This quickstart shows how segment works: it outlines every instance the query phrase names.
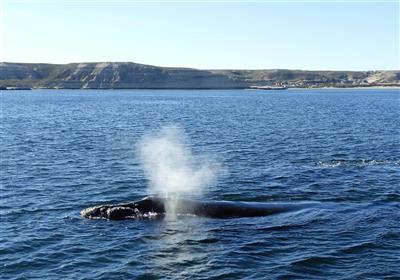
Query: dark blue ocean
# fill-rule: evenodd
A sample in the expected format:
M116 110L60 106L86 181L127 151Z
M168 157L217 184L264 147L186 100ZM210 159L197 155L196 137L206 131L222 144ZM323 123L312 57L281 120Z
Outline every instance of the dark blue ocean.
M0 92L1 114L0 266L0 279L400 279L400 90L346 89L342 90L298 90L276 91L236 90L158 90L49 90ZM256 218L214 219L195 217L179 217L175 220L120 221L86 220L79 216L79 210L96 204L132 201L147 195L147 180L136 156L135 145L148 131L156 131L165 125L177 125L184 129L194 155L212 155L226 170L217 181L204 192L203 199L210 200L273 202L289 202L310 201L320 202L320 206L301 211Z

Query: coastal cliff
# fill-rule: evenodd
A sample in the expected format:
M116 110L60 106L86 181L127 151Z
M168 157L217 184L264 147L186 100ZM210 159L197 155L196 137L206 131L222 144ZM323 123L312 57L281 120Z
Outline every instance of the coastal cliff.
M202 70L187 68L160 67L129 62L74 63L68 64L46 64L12 63L0 63L0 88L42 88L91 89L231 89L238 88L238 89L269 86L279 86L299 88L342 87L400 86L400 71L320 71L286 70L279 69L273 70Z

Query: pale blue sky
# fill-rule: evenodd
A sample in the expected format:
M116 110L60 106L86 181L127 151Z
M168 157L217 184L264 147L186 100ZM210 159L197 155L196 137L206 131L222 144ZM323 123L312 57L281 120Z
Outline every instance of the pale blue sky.
M298 2L294 1L278 2L243 1L239 2L222 1L215 3L195 1L183 3L170 1L166 3L156 2L112 1L38 1L2 0L0 61L21 62L41 62L58 63L104 61L128 61L163 66L177 66L210 69L236 68L241 69L265 69L278 68L324 70L362 70L399 69L399 1L327 2L318 1Z

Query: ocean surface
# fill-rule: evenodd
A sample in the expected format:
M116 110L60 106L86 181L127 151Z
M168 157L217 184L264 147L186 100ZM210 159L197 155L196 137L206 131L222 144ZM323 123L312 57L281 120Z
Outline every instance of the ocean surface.
M296 90L278 91L234 90L107 90L49 90L0 92L1 111L0 146L1 159L0 222L0 279L400 279L400 94L398 90L346 89L342 90ZM225 171L214 184L205 190L202 200L219 200L270 202L286 202L315 201L321 205L300 211L256 218L214 219L195 217L178 217L174 220L112 221L82 219L78 212L86 207L103 203L115 203L136 200L148 194L148 183L135 152L136 143L148 132L155 131L166 125L177 125L184 129L194 155L210 155L222 165Z

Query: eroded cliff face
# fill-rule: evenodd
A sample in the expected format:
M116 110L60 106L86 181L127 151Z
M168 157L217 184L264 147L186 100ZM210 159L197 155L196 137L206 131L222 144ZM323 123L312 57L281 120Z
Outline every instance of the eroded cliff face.
M117 63L104 62L100 63L83 63L60 65L38 64L27 64L5 63L0 64L0 86L27 86L43 88L148 88L231 88L244 87L239 83L232 80L227 76L213 73L209 71L184 68L167 68L131 63Z
M293 87L348 86L393 85L400 85L400 71L360 71L356 72L346 71L313 71L291 70L200 70L188 68L171 68L146 65L129 62L102 62L96 63L44 64L10 63L0 63L0 87L62 88L78 89L83 88L93 89L110 88L118 89L129 88L183 88L197 88L201 89L216 88L247 88L251 86L276 85L283 85Z

